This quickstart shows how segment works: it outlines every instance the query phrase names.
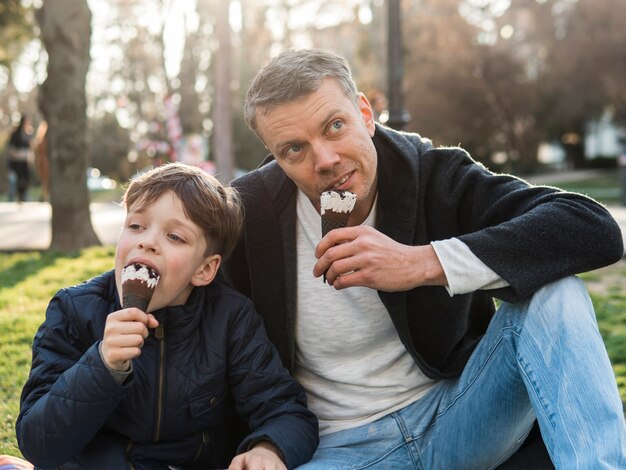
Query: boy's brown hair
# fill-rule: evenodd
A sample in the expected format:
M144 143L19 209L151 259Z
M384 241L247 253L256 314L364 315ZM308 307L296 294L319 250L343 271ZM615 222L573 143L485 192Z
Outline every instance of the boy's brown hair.
M131 181L125 192L122 202L127 211L134 206L147 207L168 191L173 192L181 202L186 216L202 230L207 242L207 251L204 255L219 254L224 258L229 257L237 242L241 232L243 216L243 211L240 199L235 189L223 185L215 178L200 168L180 163L169 163L152 169Z

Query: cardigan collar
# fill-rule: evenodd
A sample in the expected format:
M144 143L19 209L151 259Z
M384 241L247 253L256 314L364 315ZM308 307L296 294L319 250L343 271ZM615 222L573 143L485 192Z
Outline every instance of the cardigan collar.
M266 314L264 320L271 331L283 331L279 338L273 337L285 365L292 371L295 363L296 273L296 201L297 189L270 154L257 169L263 191L256 193L267 196L268 200L262 201L255 211L247 214L247 225L255 229L247 230L247 234L255 234L255 240L248 245L263 252L265 256L256 256L252 252L247 253L254 290L253 295L258 306L273 306L273 314ZM415 244L418 196L418 168L415 145L401 133L376 124L376 132L373 138L378 157L378 195L376 228L399 243L410 245ZM394 323L399 330L406 329L406 295L402 292L393 293L379 292L381 299L387 308ZM286 299L282 305L276 305L275 299ZM274 261L269 264L262 264L267 259Z

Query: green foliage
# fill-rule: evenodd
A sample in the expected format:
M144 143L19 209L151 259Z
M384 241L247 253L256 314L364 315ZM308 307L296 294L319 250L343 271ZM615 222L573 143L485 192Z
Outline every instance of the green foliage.
M9 66L19 55L23 47L34 35L33 23L30 8L23 5L21 0L3 0L0 4L0 66Z
M107 113L100 118L91 121L90 138L91 138L90 153L90 166L98 168L104 174L118 180L127 180L131 175L124 172L125 169L130 166L126 158L129 151L132 145L128 130L121 127L113 114Z

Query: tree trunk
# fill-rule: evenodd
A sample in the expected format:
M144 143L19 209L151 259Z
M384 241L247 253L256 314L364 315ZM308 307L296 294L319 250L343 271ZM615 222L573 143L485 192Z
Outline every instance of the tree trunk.
M218 46L215 58L215 87L213 115L213 142L214 158L216 166L216 176L222 183L227 184L233 179L234 171L232 138L233 134L231 92L231 58L232 50L230 33L229 14L230 0L221 0L217 7L216 30L218 41Z
M47 77L40 90L40 108L48 124L47 136L50 166L50 200L52 208L52 238L50 250L71 251L94 245L100 244L91 222L89 203L90 199L86 181L88 150L85 81L90 62L91 13L85 0L46 0L37 14L42 39L48 53Z

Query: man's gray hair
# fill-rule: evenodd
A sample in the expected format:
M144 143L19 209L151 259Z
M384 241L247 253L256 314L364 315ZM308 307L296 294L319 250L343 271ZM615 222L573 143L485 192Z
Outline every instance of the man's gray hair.
M272 107L294 101L307 96L320 88L324 79L329 78L335 79L343 90L347 97L357 103L357 89L351 74L350 66L346 60L330 51L321 49L285 50L274 58L258 72L247 92L244 108L244 118L249 128L258 135L256 118L257 112L268 112Z

